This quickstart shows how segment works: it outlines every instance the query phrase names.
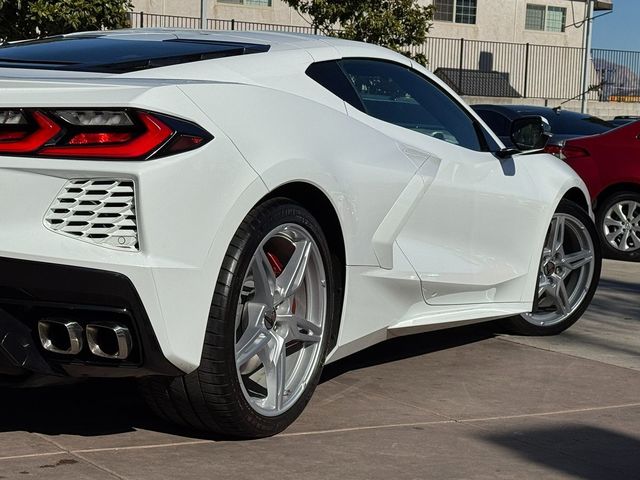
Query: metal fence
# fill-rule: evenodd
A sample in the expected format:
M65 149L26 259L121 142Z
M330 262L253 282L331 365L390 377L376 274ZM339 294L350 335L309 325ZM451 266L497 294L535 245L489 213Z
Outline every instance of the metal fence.
M593 63L596 77L600 82L601 86L599 93L600 99L604 101L631 102L640 102L640 52L631 51L593 49L592 52Z
M317 30L310 26L298 26L244 21L219 19L207 19L206 29L211 30L239 30L244 31L248 30L267 31L281 31L293 33L318 34ZM133 28L172 28L199 29L201 26L199 17L190 17L154 14L142 12L131 13L131 24Z
M580 97L582 93L583 48L429 37L423 45L411 49L413 53L423 53L429 62L429 68L460 94L474 96L533 98L556 100L566 100ZM640 52L593 49L589 99L594 100L624 102L640 102ZM231 20L208 19L206 27L211 30L241 30L280 31L296 33L317 34L317 30L310 26L299 26ZM138 12L131 14L131 23L134 28L146 27L200 29L200 18L154 14Z
M551 46L429 37L425 44L411 50L424 54L429 62L429 68L436 73L460 94L478 96L565 99L569 99L581 95L583 48Z

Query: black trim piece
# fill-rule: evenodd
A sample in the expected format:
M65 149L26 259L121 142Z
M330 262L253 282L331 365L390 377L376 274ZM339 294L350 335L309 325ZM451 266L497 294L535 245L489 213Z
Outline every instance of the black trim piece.
M56 36L33 41L10 43L0 47L0 68L22 68L120 74L167 66L225 57L268 52L271 45L211 40L168 38L149 40L142 40L120 36L116 38L105 35L77 35L75 36Z
M128 277L119 273L87 268L7 258L0 258L0 338L4 339L0 344L0 350L5 361L0 358L0 374L5 373L6 368L44 375L58 375L74 377L119 377L157 375L178 376L184 374L164 357L143 304L134 286ZM132 358L122 362L99 359L85 352L76 357L68 357L45 352L40 346L37 334L37 320L45 316L55 316L75 319L81 324L89 321L113 319L125 324L132 330L135 345Z

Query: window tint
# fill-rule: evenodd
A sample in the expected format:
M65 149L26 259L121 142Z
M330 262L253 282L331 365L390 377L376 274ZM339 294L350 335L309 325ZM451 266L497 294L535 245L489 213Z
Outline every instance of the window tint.
M482 150L475 123L467 112L443 91L422 76L408 68L388 62L371 60L354 60L341 61L343 69L361 100L366 113L381 120L458 145L477 151Z
M480 117L484 120L491 129L495 133L499 136L510 136L510 120L503 115L493 111L480 109L477 109L476 111Z
M327 61L313 64L307 68L306 74L325 88L349 104L360 110L364 110L361 102L352 85L347 79L337 61Z
M208 59L268 51L270 46L243 43L218 41L178 39L173 36L158 34L154 36L149 35L149 40L141 40L131 36L121 35L113 36L96 34L65 37L61 36L32 41L12 43L0 47L0 67L45 69L113 73L123 73Z

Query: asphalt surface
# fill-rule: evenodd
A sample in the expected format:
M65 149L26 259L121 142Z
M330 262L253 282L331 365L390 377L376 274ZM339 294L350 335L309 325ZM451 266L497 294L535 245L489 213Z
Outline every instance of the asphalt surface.
M223 441L174 430L151 416L129 382L111 381L26 391L0 390L0 478L93 479L268 479L586 479L640 479L640 265L606 261L601 287L590 310L569 332L554 338L521 338L497 335L488 326L476 326L392 340L328 367L323 380L307 410L295 425L276 438L246 442Z

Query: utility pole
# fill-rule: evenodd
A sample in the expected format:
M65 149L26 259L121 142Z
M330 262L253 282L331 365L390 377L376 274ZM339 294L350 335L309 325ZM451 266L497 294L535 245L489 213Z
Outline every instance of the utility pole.
M582 92L581 112L586 115L588 108L588 100L590 83L591 63L592 28L594 5L594 0L587 0L585 25L584 46L583 71L582 84Z
M207 29L207 0L201 0L201 6L200 25L200 29L204 30Z

